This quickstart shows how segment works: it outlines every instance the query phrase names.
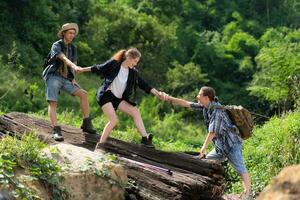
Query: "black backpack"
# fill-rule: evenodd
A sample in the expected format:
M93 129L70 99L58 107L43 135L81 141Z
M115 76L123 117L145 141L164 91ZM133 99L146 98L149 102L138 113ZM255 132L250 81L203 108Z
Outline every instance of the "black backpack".
M43 71L48 65L53 64L53 63L56 59L56 57L52 57L51 59L51 49L50 51L46 57L45 57L43 61L42 67ZM61 46L61 50L63 51L63 43L61 42L59 42Z
M50 64L52 63L54 59L51 60L51 53L49 52L47 56L47 57L44 58L42 66L43 70Z

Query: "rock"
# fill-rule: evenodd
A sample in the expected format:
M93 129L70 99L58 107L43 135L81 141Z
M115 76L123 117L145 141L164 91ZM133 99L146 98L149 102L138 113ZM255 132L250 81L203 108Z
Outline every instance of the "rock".
M62 167L63 171L62 174L64 178L64 182L62 184L66 189L69 194L69 198L73 200L93 199L102 200L108 200L106 199L115 200L122 199L125 190L123 186L127 183L127 175L124 169L121 165L108 161L104 154L95 153L83 148L68 144L58 144L53 146L47 147L44 151L49 158L57 160Z
M18 167L14 169L14 175L15 179L14 180L16 184L18 182L22 184L28 189L32 192L39 197L44 200L51 200L51 198L44 184L43 184L39 181L31 176L27 169L22 168ZM9 199L14 199L12 193L10 192L16 189L14 185L11 183L3 185L1 183L0 186L0 195L4 190L4 194L6 191L8 198ZM20 198L15 198L18 199L22 199ZM2 200L2 198L0 198L0 200Z
M300 165L293 165L295 166L290 166L285 168L280 172L278 176L274 178L271 182L263 191L259 196L257 199L260 200L299 200L300 198Z

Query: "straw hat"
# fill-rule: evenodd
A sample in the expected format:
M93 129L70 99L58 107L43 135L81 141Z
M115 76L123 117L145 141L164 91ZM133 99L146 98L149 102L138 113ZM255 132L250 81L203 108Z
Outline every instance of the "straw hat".
M58 33L57 34L58 37L61 38L62 38L62 32L66 31L67 30L74 29L75 31L75 35L77 35L79 31L78 25L75 23L67 23L63 25L62 26Z

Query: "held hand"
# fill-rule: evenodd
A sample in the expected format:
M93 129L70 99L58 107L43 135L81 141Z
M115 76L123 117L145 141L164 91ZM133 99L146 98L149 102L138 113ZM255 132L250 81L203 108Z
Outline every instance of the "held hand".
M164 101L168 101L169 99L169 95L164 92L159 92L159 98Z
M83 72L83 68L79 66L74 66L74 69L77 74L79 74Z
M158 96L157 97L161 100L165 100L163 98L163 94L164 92L159 91L158 94Z
M152 88L150 92L154 95L159 98L159 94L160 92L154 88Z

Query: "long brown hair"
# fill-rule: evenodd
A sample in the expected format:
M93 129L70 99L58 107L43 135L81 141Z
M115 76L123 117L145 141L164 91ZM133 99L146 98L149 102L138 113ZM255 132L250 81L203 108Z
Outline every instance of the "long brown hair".
M208 96L208 97L210 101L214 101L218 102L218 98L217 98L215 90L211 87L207 86L203 86L200 90L202 91L204 96Z
M118 52L113 55L112 59L116 60L117 62L121 62L125 60L127 58L140 58L141 56L141 54L137 48L132 47L127 50L123 49L119 50Z

